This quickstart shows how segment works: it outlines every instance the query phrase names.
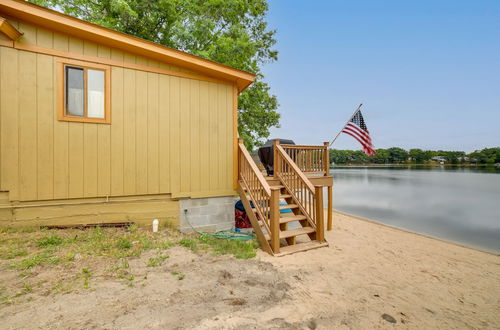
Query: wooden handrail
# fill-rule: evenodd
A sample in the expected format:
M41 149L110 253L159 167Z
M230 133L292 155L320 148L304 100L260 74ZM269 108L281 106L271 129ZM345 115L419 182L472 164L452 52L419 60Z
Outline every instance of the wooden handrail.
M329 143L325 142L324 144L319 146L299 145L281 145L286 152L290 157L298 166L302 172L313 173L321 173L326 176L330 175L329 174L329 153L328 149Z
M243 143L239 142L239 149L243 156L246 160L256 176L263 188L269 197L271 196L271 190L270 186L267 181L264 177L262 173L257 166L249 153Z
M280 193L279 188L271 188L269 184L251 157L242 141L239 141L238 156L239 167L238 176L239 185L242 189L240 195L246 207L247 212L254 212L259 217L253 221L253 226L260 226L256 230L262 236L258 239L266 239L262 235L259 220L270 235L271 246L270 247L273 253L279 253L279 237L280 233L279 222L279 199ZM248 207L254 208L252 210L247 208Z
M317 190L284 149L279 144L275 144L274 153L277 157L274 166L274 170L277 176L290 193L292 198L299 208L302 213L307 219L309 223L312 227L317 229L316 223L318 220L318 199L316 195L318 193L322 194L322 190L317 191Z
M288 165L292 167L296 175L298 175L310 191L314 193L315 189L311 182L310 181L300 169L298 166L291 158L282 147L282 145L277 145L277 149L280 153L281 157L288 163Z
M325 148L325 146L321 146L303 145L295 145L279 144L285 149L321 149Z

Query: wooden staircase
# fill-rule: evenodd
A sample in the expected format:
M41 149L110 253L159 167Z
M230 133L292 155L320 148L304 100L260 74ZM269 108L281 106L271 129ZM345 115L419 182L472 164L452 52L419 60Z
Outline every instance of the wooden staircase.
M302 251L328 246L328 244L324 238L324 217L322 192L322 186L314 187L304 174L281 146L275 144L274 155L275 180L280 184L270 185L251 158L242 141L239 142L239 177L237 189L246 211L262 249L274 256L281 256ZM292 210L284 214L285 210Z

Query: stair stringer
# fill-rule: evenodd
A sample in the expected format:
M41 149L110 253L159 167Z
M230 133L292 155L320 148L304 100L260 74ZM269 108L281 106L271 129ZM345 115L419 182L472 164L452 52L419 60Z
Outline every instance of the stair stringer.
M249 201L243 188L241 181L238 181L237 191L244 206L247 216L248 216L253 228L259 242L260 246L263 250L271 255L274 255L270 245L263 232L255 213L254 213Z

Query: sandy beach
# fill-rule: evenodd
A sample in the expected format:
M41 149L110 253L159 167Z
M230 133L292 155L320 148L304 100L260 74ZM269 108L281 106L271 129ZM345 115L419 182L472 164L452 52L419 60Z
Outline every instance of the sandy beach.
M138 285L128 288L112 279L100 278L90 290L57 295L35 296L29 301L2 307L0 311L1 327L7 329L34 328L61 328L154 329L158 328L233 329L365 329L381 328L439 329L455 329L459 328L490 329L500 328L500 256L486 253L381 225L339 213L334 213L334 230L326 234L330 247L278 258L271 257L260 251L255 259L239 260L226 256L198 255L185 248L173 247L164 266L151 270L144 267L145 254L130 263L136 278L145 277ZM178 269L186 275L182 281L174 280L170 274L172 269Z

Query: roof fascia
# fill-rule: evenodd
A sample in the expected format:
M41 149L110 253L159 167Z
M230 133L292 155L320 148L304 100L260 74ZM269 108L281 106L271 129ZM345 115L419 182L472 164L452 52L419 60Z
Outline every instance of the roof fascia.
M240 92L250 85L256 79L254 74L233 68L180 51L173 49L91 23L42 7L24 1L8 0L0 0L0 12L4 13L17 19L68 35L87 40L157 60L181 67L212 77L235 82Z

